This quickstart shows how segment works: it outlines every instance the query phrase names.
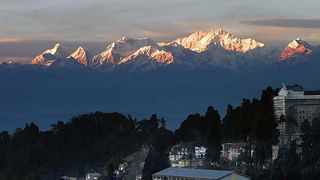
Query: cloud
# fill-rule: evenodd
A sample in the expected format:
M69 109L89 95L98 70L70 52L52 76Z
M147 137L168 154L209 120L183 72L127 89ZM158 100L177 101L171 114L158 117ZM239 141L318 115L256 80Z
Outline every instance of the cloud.
M208 26L212 25L212 21L178 21L180 22L175 22L176 25L184 27L188 27L192 26L190 27L197 26Z
M312 33L308 36L306 38L310 40L311 41L320 41L320 32L316 32Z
M0 38L0 43L13 43L20 42L23 41L19 38Z
M241 21L242 24L257 26L269 26L276 27L295 28L320 28L320 19L290 19L280 18L276 18L274 19L261 19L249 20Z

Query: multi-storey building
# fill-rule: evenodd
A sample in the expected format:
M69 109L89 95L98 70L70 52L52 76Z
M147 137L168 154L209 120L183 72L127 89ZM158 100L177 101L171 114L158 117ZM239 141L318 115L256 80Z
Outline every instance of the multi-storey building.
M275 117L278 121L278 128L280 133L279 140L280 147L286 146L292 141L296 141L297 145L301 145L301 134L300 127L302 123L307 119L311 125L313 119L319 117L320 113L320 91L305 91L302 86L296 85L291 86L287 86L283 85L277 96L274 97L274 107Z
M201 167L205 165L206 148L202 146L195 146L194 144L190 143L189 144L181 143L171 148L170 152L169 153L169 159L172 167Z

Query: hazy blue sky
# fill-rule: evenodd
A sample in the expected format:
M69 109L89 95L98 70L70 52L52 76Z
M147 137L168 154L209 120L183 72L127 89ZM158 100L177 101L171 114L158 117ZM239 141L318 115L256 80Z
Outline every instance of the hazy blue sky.
M320 15L319 10L320 4L319 0L247 0L160 0L156 1L148 0L53 0L0 0L0 48L8 49L8 44L15 47L11 44L30 44L38 43L37 48L33 48L30 53L36 53L42 47L41 43L59 41L102 42L113 41L125 35L136 37L148 36L158 41L168 41L196 30L214 28L222 28L241 37L250 36L263 42L280 41L286 42L298 36L315 43L320 42ZM33 56L31 55L11 54L0 49L0 56Z

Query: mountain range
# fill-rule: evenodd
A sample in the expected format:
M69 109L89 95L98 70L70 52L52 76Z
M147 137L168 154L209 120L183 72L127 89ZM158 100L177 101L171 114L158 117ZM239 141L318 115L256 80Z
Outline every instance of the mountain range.
M305 41L299 38L295 39L282 49L278 49L270 47L252 38L242 39L222 29L214 29L207 31L198 31L193 33L188 36L177 39L167 43L162 42L158 43L149 38L136 38L124 37L107 45L104 51L92 56L90 52L82 47L78 47L75 51L58 43L52 48L44 51L31 60L31 64L35 64L42 65L46 67L81 67L78 65L94 68L113 70L118 68L127 67L133 70L144 70L153 69L159 67L166 67L172 65L179 66L192 69L202 67L206 68L210 67L221 66L231 68L240 64L258 63L254 61L260 61L268 64L273 63L277 63L291 60L295 62L302 61L312 54L318 53L320 48L312 46Z

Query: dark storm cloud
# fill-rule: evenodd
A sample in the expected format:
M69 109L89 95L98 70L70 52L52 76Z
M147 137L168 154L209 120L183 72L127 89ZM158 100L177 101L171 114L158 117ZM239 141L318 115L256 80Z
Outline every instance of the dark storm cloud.
M278 27L297 28L320 28L320 19L256 19L258 20L253 20L241 21L242 24L258 26L269 26Z

